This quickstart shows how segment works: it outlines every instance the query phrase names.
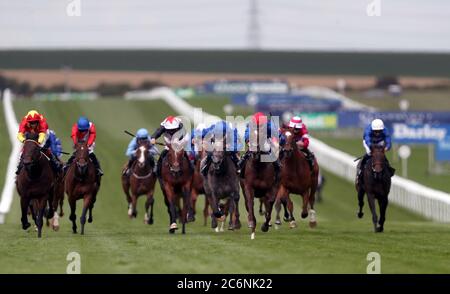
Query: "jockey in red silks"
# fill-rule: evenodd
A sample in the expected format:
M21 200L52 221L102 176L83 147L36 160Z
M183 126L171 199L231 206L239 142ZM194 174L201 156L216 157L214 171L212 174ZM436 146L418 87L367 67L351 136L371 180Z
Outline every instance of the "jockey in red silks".
M305 155L311 169L313 169L314 161L314 156L312 152L308 149L309 143L309 136L308 131L306 126L303 122L300 116L295 116L290 119L288 126L288 130L292 132L294 142L296 142L296 144ZM280 140L280 145L282 146L285 144L286 138L282 133Z
M99 176L103 176L103 172L100 166L100 164L94 152L95 143L96 135L96 131L95 124L90 121L85 117L80 117L77 122L73 125L72 130L71 137L75 146L77 143L87 142L89 150L89 157L93 163L96 169ZM66 172L68 168L72 163L75 158L75 154L72 154L65 166L64 171Z
M163 136L164 140L165 146L159 157L157 164L157 175L160 176L161 172L162 161L167 154L169 149L169 146L174 138L174 135L182 143L188 143L190 137L187 135L180 118L173 116L168 116L161 122L160 126L151 136L150 142L154 145L159 137ZM189 160L190 165L193 171L194 168L191 160ZM185 153L188 159L189 159L187 153Z
M47 122L44 116L35 110L31 110L24 116L19 126L19 130L17 136L18 140L22 143L29 138L36 135L38 144L40 145L44 154L50 159L50 163L53 171L57 173L60 169L60 165L59 162L51 151L46 145L47 140L48 138L49 130ZM17 169L16 174L18 174L23 166L22 155Z

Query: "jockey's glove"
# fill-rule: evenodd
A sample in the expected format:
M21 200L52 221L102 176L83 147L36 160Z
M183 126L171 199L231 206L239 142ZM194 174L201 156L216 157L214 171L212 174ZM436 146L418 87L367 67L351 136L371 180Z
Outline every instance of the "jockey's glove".
M44 133L39 133L38 142L41 146L44 142L46 137L46 134Z
M24 143L25 139L26 139L24 134L21 132L20 131L17 135L17 139L22 143Z

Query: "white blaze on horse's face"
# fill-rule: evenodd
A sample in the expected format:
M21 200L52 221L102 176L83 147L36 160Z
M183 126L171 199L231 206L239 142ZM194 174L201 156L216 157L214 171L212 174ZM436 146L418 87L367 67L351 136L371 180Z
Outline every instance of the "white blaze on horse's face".
M291 136L293 134L289 131L287 131L286 133L285 131L285 135L287 138Z
M140 146L142 147L139 147L140 151L140 155L138 160L139 162L139 163L143 164L145 162L145 158L144 154L145 150L146 150L144 146Z

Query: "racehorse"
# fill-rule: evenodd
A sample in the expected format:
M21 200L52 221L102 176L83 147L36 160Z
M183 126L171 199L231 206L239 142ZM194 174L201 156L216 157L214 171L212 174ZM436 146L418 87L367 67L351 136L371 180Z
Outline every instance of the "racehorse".
M156 180L156 176L153 170L155 164L154 160L149 151L151 146L147 142L143 144L140 144L136 151L136 159L130 169L130 176L122 175L122 186L128 202L128 216L132 218L137 216L137 209L136 209L138 197L145 194L147 197L145 204L145 210L144 223L149 224L153 224L153 217L154 191ZM131 190L131 196L129 195Z
M240 184L246 201L245 204L248 215L248 226L251 230L251 239L255 238L256 219L254 213L254 198L263 198L265 206L265 222L261 225L261 230L266 233L269 229L272 210L279 184L279 180L277 178L274 163L270 162L261 161L261 156L268 154L268 151L263 151L258 143L255 147L256 151L250 151L250 156L245 164L243 178L240 179ZM256 130L256 136L259 142L259 135Z
M89 213L88 223L93 222L92 212L98 191L99 191L101 178L97 175L95 167L91 160L89 158L89 150L86 142L79 142L75 147L75 159L67 171L65 179L65 191L68 196L68 200L71 211L69 219L72 221L72 229L74 234L77 234L76 215L76 201L82 199L83 199L83 205L82 214L80 218L81 228L81 233L83 236L86 219L86 215L88 211Z
M176 220L178 215L177 208L177 204L181 198L183 201L183 207L181 210L180 217L182 224L182 233L185 234L185 228L189 212L191 211L191 202L190 197L193 171L190 166L189 160L184 150L184 143L183 139L179 140L173 139L172 143L168 145L168 154L163 158L161 166L161 174L159 178L160 185L165 199L165 203L168 209L170 222L169 229L169 233L173 234L178 228Z
M213 212L211 216L212 220L211 224L213 229L217 229L217 218L221 223L222 228L225 221L225 213L219 206L221 200L227 201L227 209L230 214L230 230L239 229L241 226L239 219L239 212L238 208L239 202L239 181L236 173L236 169L235 165L230 157L224 149L223 143L216 141L212 155L212 162L209 167L207 176L204 179L204 185L205 191Z
M391 178L393 175L394 170L389 170L386 161L384 145L373 145L371 149L371 158L367 160L363 171L363 183L356 184L356 188L358 195L359 208L358 217L362 218L364 215L362 211L364 203L364 196L365 192L367 195L369 206L372 213L372 219L375 232L383 232L386 212L388 204L388 195L390 191L391 183ZM379 200L378 201L380 212L380 216L379 221L376 210L375 199Z
M196 209L196 204L199 194L205 194L202 175L200 171L200 165L201 161L206 155L206 151L203 147L200 152L199 157L196 161L194 171L192 183L191 188L191 205L193 213L192 212L192 217L195 221ZM207 224L207 220L209 215L209 204L208 197L205 196L205 202L203 211L204 221L204 226L208 225Z
M62 170L55 174L54 183L54 191L51 196L48 200L48 212L46 216L47 218L47 226L51 226L54 231L59 231L59 218L64 216L63 206L64 196L64 174ZM54 213L53 215L49 214L53 211ZM60 210L58 214L58 212L58 206ZM60 161L61 165L64 164Z
M30 226L27 215L31 202L33 202L31 206L33 217L34 218L38 233L38 238L42 237L43 218L48 199L52 196L54 185L53 187L54 175L49 160L43 152L41 152L41 148L36 140L38 136L32 137L24 142L22 153L22 159L24 168L22 168L16 179L16 186L18 193L21 198L21 208L22 218L21 216L22 228L26 231ZM52 211L48 212L52 215Z
M298 194L303 197L303 203L301 217L306 218L310 212L310 219L309 223L310 227L314 227L317 225L314 207L316 190L318 185L318 180L319 168L316 160L314 160L312 171L305 156L297 146L294 140L294 135L288 130L283 129L282 132L286 139L286 141L281 150L281 162L282 166L281 171L281 183L277 195L277 201L285 202L288 204L288 208L290 215L290 228L295 227L295 220L293 216L293 204L288 198L290 193ZM276 205L277 215L279 212L279 205Z

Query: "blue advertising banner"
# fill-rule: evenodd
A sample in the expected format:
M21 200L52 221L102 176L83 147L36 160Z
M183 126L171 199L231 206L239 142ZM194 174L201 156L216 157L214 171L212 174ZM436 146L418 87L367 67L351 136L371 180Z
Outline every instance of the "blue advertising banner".
M201 92L230 95L237 94L261 93L272 94L284 94L289 93L290 89L289 83L287 81L261 80L254 81L238 80L220 80L214 81L206 82L196 90Z
M450 125L432 125L428 124L420 125L412 125L400 123L394 123L391 130L392 138L393 142L405 144L423 144L436 143L444 140L446 136L450 135Z
M338 100L334 99L319 99L304 95L257 95L257 99L255 104L257 111L270 112L281 112L290 111L291 113L302 112L334 112L341 108L342 102Z
M447 136L444 140L437 142L435 150L435 159L438 161L450 161L450 136Z
M421 112L417 111L409 112L378 112L356 111L340 111L338 114L338 125L340 128L355 127L363 128L369 124L373 119L378 118L382 119L386 125L390 126L394 123L403 123L412 125L427 124L435 125L438 124L450 124L450 112Z

